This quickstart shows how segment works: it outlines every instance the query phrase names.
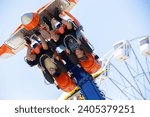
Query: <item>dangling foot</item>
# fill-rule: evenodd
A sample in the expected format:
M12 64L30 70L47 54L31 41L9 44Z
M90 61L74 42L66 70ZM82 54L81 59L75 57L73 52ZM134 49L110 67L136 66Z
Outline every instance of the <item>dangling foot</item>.
M56 86L58 90L59 89L60 89L58 85Z
M96 60L100 58L99 57L98 55L95 55L95 58Z
M42 18L44 22L48 25L50 31L51 29L52 31L52 25L48 18L45 16L42 17Z

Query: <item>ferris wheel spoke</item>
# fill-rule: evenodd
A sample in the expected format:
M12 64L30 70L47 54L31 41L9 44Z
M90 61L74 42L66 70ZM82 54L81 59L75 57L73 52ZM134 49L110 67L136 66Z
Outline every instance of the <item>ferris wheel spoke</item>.
M121 93L130 100L131 100L125 92L114 82L112 78L108 77L111 82L121 91L119 92L123 92Z
M123 90L126 94L130 95L131 97L134 97L134 99L137 99L140 100L140 98L136 96L136 94L135 94L134 90L132 90L132 92L133 94L129 93L128 91L126 91L127 88L123 89ZM128 87L129 88L129 87ZM131 88L132 88L132 87Z
M140 73L134 69L131 65L126 62L125 63L129 68L131 70L136 74L138 75Z
M135 51L133 49L131 45L131 49L139 65L144 74L146 78L150 85L150 81L145 71L144 70L144 69L141 64L137 56L136 55Z
M148 73L149 79L150 77L150 73L149 62L147 57L145 57L146 63L146 65Z
M117 72L125 79L127 83L131 85L136 92L144 99L146 98L144 96L143 98L143 94L142 96L139 91L134 87L132 83L130 83L130 81L117 69L114 65L110 63Z
M127 62L124 62L132 78L135 84L139 91L139 92L142 96L143 97L144 97L139 86L138 87L137 81L136 81L134 76L129 68L129 65L128 67Z

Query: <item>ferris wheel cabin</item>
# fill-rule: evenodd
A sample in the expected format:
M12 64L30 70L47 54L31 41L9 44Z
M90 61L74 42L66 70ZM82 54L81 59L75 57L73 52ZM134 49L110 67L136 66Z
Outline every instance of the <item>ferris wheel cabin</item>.
M122 40L118 42L113 45L114 49L114 58L119 61L124 61L128 59L129 58L129 54L130 48L128 41L124 40Z
M140 50L142 55L145 56L145 57L150 55L150 37L145 37L139 40L139 42Z

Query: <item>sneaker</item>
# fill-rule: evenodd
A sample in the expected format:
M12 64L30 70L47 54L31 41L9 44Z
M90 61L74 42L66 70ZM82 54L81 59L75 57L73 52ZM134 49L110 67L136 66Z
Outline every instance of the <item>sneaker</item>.
M95 58L96 60L100 58L99 57L98 55L95 55Z

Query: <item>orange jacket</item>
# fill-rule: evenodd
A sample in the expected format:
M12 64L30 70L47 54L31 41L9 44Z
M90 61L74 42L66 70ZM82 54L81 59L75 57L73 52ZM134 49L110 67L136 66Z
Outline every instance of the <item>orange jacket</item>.
M85 60L80 60L80 64L84 69L86 71L90 74L92 74L98 71L101 67L97 60L95 60L94 55L90 54L86 54L87 59Z
M75 90L76 85L75 84L71 78L72 77L68 77L70 76L65 72L62 72L59 76L55 78L56 81L60 89L61 89L66 92L71 92L74 88Z

